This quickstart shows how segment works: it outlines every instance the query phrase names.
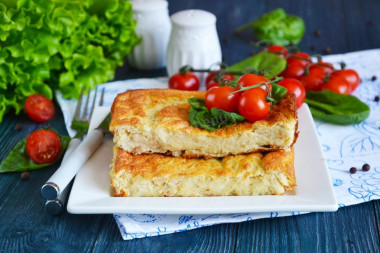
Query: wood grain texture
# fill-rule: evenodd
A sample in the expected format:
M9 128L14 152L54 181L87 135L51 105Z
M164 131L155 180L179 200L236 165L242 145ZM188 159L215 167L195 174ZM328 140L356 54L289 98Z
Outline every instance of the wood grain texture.
M128 241L123 241L112 215L72 215L64 211L59 217L50 217L43 210L44 201L39 192L41 185L58 169L58 164L52 167L32 172L29 181L21 181L20 173L0 174L0 252L180 252L380 252L380 201L345 207L334 213L315 213L289 217L257 220L235 224L224 224L206 227L186 232ZM300 44L301 49L310 53L323 53L324 48L330 47L334 54L380 47L380 0L318 0L287 1L279 0L225 0L221 1L189 0L169 0L169 14L185 9L206 9L218 17L217 28L224 58L227 63L231 64L247 57L255 48L249 44L256 39L249 30L237 37L233 33L235 28L258 17L263 13L278 7L284 8L287 12L301 16L305 21L307 29L303 40ZM0 125L0 162L15 144L42 125L31 122L24 114L16 117L9 113ZM167 70L161 69L154 71L138 71L130 69L127 64L117 70L115 80L146 77L165 76ZM62 113L57 108L57 115L48 123L61 133L66 134ZM25 127L19 132L14 130L15 123L21 123ZM321 29L321 36L317 37L312 33L317 29ZM315 45L316 51L309 50L311 45ZM373 25L367 24L372 19Z

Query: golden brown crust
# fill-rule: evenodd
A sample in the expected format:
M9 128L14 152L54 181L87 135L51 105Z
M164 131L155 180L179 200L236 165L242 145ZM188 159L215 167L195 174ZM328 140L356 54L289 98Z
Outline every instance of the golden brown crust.
M116 127L126 125L140 125L146 122L151 125L154 121L155 127L163 127L172 131L179 131L188 132L197 135L205 135L222 137L226 137L247 130L255 129L255 126L261 124L271 125L282 121L285 122L292 118L296 118L296 106L294 94L287 94L281 101L279 105L274 105L266 119L254 122L244 122L221 128L215 131L211 131L194 127L190 125L188 113L190 106L187 101L189 98L196 97L205 98L206 91L184 91L169 89L148 89L146 90L131 90L120 94L116 97L111 109L112 119L110 125L110 131L113 132Z

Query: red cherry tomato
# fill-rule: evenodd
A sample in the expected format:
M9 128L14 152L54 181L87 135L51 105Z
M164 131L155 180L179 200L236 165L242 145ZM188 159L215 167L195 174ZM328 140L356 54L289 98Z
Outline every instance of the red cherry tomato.
M283 56L287 56L289 53L289 52L286 47L279 45L272 45L267 47L267 51L278 54L279 55Z
M306 91L303 85L299 80L292 78L287 78L278 83L280 85L286 88L287 88L287 94L292 93L294 93L296 96L296 104L298 109L303 103L304 103L306 94Z
M304 66L306 67L307 66L311 64L311 59L310 55L304 52L298 52L291 55L287 58L287 61L288 65L292 64L294 62L298 62Z
M326 75L322 72L318 70L314 70L312 71L308 71L310 72L306 75L301 76L299 79L304 86L306 91L321 91L323 87L323 80L325 76Z
M270 103L265 101L267 94L263 89L257 88L253 88L242 93L239 100L238 105L238 110L241 115L245 117L248 121L253 122L266 118L269 113L270 107Z
M358 74L355 70L349 69L343 69L345 70L336 71L332 72L331 76L338 76L344 78L350 85L351 92L352 92L357 88L360 83L360 78Z
M343 78L339 76L331 76L328 81L324 84L323 89L326 90L326 89L332 91L336 93L343 94L350 94L351 92L350 88L350 84Z
M39 123L48 121L53 117L55 113L55 109L52 101L46 97L40 94L35 94L28 97L25 102L25 109L28 116L34 121Z
M206 85L210 82L212 81L216 81L215 78L216 78L216 74L214 73L209 73L208 76L207 76L205 81ZM234 75L228 74L224 74L222 77L225 79L229 80L233 80L234 79Z
M190 72L188 72L182 75L179 73L176 74L172 76L169 80L169 88L173 89L184 90L194 91L199 89L200 82L196 75Z
M238 79L240 80L237 81L240 86L245 87L252 86L260 83L267 82L268 82L268 79L263 76L258 75L249 73L247 74L245 74ZM268 88L269 86L270 92L272 89L271 84L267 84ZM266 87L262 85L260 88L266 91Z
M305 68L306 67L302 64L298 62L293 62L293 63L288 65L287 68L279 75L285 78L298 78L303 75Z
M325 62L319 61L318 64L313 64L309 67L309 71L313 71L315 70L323 72L325 75L331 73L334 69L332 64Z
M238 91L234 88L229 86L223 86L221 87L216 87L207 91L205 101L206 107L210 110L211 108L215 108L223 110L229 112L236 112L237 110L237 105L239 100L240 94L238 93L233 93L231 92Z
M54 162L58 157L61 150L61 144L59 136L55 132L51 130L46 130L42 129L34 131L31 135L29 135L26 141L26 150L29 156L35 163L40 164L45 164Z

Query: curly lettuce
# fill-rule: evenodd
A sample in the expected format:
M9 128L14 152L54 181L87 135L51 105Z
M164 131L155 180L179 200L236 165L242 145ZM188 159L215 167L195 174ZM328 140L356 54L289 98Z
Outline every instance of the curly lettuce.
M9 0L0 2L0 123L3 116L10 108L14 109L16 114L22 110L26 96L37 93L42 94L52 99L54 89L61 91L66 98L78 98L82 89L92 89L98 84L112 80L117 67L122 65L125 58L140 41L135 32L136 23L132 18L132 7L130 2L123 0L23 0L14 1Z

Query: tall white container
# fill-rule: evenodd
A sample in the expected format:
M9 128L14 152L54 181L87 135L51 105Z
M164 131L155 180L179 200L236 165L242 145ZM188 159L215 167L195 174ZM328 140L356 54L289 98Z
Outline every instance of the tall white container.
M222 58L221 49L216 28L216 17L212 13L201 10L186 10L175 13L171 16L172 26L172 30L169 41L166 60L167 62L167 71L169 76L171 76L178 72L181 67L185 65L190 65L195 68L208 68L215 63L220 63ZM207 74L203 73L194 73L199 77L201 85L201 89L205 87L204 80Z
M171 30L171 24L168 11L168 2L164 0L136 0L131 1L133 10L132 15L133 19L137 20L136 31L137 35L142 38L142 42L138 45L134 47L133 52L129 55L127 59L130 66L137 69L146 70L161 68L166 66L166 52Z

